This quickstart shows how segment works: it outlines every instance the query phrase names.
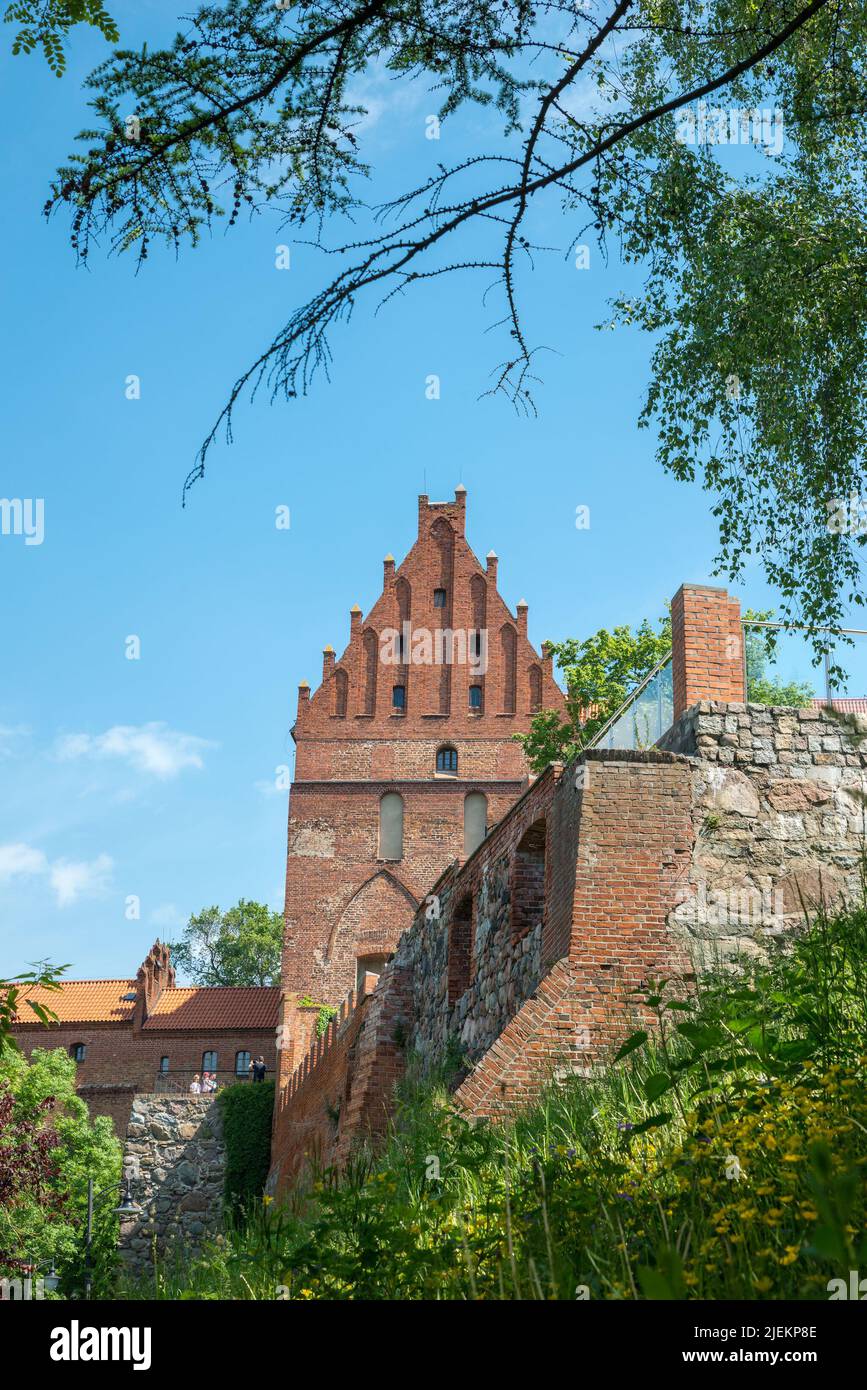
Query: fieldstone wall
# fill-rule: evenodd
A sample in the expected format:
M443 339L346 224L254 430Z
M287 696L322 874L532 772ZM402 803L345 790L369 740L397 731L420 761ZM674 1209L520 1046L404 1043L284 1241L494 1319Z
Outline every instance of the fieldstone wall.
M187 1256L199 1249L205 1239L218 1233L221 1226L225 1157L220 1106L211 1098L198 1096L173 1097L160 1094L138 1094L133 1101L124 1151L124 1175L130 1179L133 1198L144 1210L141 1218L122 1224L119 1249L126 1268L135 1275L151 1269L154 1247L160 1256L169 1255L173 1246Z
M470 1062L484 1053L541 979L541 921L520 940L511 940L511 907L510 858L505 854L481 866L478 885L470 985L453 1004L448 1000L448 930L443 930L443 922L449 920L455 884L446 879L437 885L436 912L428 918L429 906L421 909L412 930L403 935L392 963L393 971L406 970L412 982L413 1000L412 1024L408 1039L410 1046L428 1060L440 1054L450 1036L462 1043Z
M859 894L867 799L867 718L828 711L704 701L687 711L661 742L666 748L694 756L693 811L695 847L682 901L669 920L682 937L699 968L710 968L766 952L771 939L798 928L808 910L823 900L830 905Z

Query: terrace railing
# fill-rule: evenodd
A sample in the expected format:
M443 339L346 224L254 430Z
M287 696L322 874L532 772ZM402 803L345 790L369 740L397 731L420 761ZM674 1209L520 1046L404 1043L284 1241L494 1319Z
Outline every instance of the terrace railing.
M201 1080L201 1071L176 1069L168 1072L157 1072L153 1090L158 1093L177 1094L189 1094L191 1085L196 1074ZM252 1078L249 1072L238 1073L233 1070L218 1070L212 1076L216 1077L216 1089L240 1083L249 1084Z
M589 747L607 749L648 749L653 747L673 724L672 654L668 653L648 674L589 743Z

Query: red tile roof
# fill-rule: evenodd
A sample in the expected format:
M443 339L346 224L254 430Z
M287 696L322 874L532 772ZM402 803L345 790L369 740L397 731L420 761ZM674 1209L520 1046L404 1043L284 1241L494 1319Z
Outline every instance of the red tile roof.
M842 713L867 713L867 697L832 697L831 706ZM815 709L826 707L828 702L824 699L813 699L812 704Z
M136 980L115 979L99 980L64 981L58 992L31 985L23 986L19 997L16 1016L16 1023L39 1023L38 1016L23 1002L29 998L54 1013L60 1023L115 1022L121 1023L131 1020L135 1005L134 999L127 1001L121 997L128 993L135 993Z
M276 1028L280 993L279 987L175 987L164 991L144 1025L145 1030L205 1030L228 1029L236 1030Z

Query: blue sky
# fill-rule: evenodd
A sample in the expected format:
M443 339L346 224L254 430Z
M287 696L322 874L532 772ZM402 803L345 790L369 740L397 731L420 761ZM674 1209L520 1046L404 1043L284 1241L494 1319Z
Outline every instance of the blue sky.
M343 649L353 602L367 610L378 595L385 552L401 559L414 539L417 493L447 499L460 481L468 488L468 536L477 553L499 552L501 588L511 605L526 596L535 643L659 615L682 580L711 581L715 536L706 495L665 478L653 460L653 434L637 430L650 346L638 334L596 333L608 297L631 284L615 262L606 269L594 248L586 272L561 255L544 259L521 282L530 336L557 349L544 357L537 419L519 419L504 400L477 400L504 354L503 341L485 330L501 314L480 302L486 280L441 281L374 314L360 304L349 327L335 334L333 377L293 404L241 404L232 447L213 450L207 475L180 509L182 481L230 386L326 271L320 254L289 239L267 215L180 256L153 247L146 270L94 253L89 270L75 269L64 223L40 217L50 178L88 118L80 81L106 51L97 36L74 32L68 73L59 82L38 58L2 58L4 129L16 135L0 143L6 204L2 233L5 410L0 497L45 499L45 538L39 546L0 536L3 635L0 681L0 977L40 957L72 963L73 978L132 974L155 936L170 939L201 906L251 897L282 907L287 794L274 791L275 768L292 762L291 729L299 680L318 682L323 644ZM368 85L367 155L379 168L370 198L386 199L483 132L474 116L435 142L424 139L424 119L437 105L420 87L407 98L378 78ZM178 10L154 0L113 8L128 46L170 36ZM568 248L570 233L550 209L534 228L540 240ZM745 597L756 607L774 602L753 570ZM290 241L292 270L275 270L275 246ZM425 379L441 377L441 399L426 400ZM291 529L275 528L275 507L290 507ZM141 399L124 398L129 374L141 379ZM578 505L590 506L590 530L574 527ZM126 659L129 636L140 639L140 660ZM133 894L141 901L138 919L126 915Z

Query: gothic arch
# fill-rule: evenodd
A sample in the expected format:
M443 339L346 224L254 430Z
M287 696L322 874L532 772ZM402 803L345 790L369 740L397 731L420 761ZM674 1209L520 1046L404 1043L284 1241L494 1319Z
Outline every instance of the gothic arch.
M352 892L330 934L326 952L326 962L333 958L340 938L351 934L352 940L346 944L354 946L359 940L359 933L368 917L375 922L384 924L377 940L387 938L392 950L402 931L411 925L418 903L411 893L392 872L386 869L379 869Z

